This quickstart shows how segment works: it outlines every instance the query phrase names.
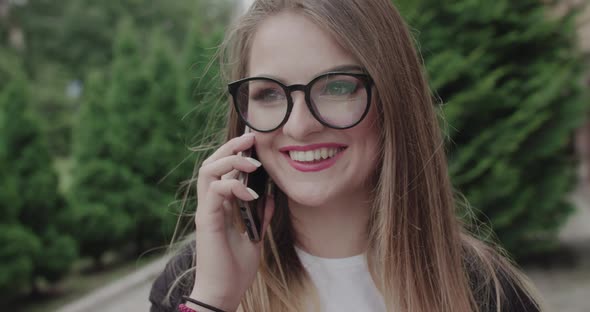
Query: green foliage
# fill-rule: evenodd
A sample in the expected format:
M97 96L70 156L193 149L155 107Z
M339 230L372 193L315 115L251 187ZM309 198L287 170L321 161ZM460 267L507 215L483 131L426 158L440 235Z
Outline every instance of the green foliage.
M85 163L95 158L107 157L109 153L107 141L108 139L103 131L105 123L109 115L107 109L104 104L104 94L106 91L106 79L102 73L97 71L93 71L88 74L83 100L78 113L78 117L73 126L72 156L78 163Z
M11 51L7 50L0 50L0 80L3 82L0 86L0 91L8 85L5 82L11 81L17 79L25 79L24 74L22 70L22 63L20 58L16 54Z
M19 21L25 34L27 69L36 77L37 67L47 62L58 62L67 73L72 73L74 78L82 79L87 72L98 69L110 63L113 57L111 49L119 21L128 18L142 30L136 34L143 39L148 38L153 30L161 28L178 48L186 33L187 22L193 17L198 1L126 0L116 1L68 0L57 1L29 0L24 6L12 6L10 13L13 19Z
M588 111L589 103L581 88L582 63L577 51L573 17L550 18L542 2L532 0L514 1L505 0L494 1L463 0L454 2L421 0L417 1L397 1L412 28L418 29L416 35L430 76L431 86L445 103L442 108L447 123L444 128L449 140L448 148L451 174L455 186L465 194L482 219L488 219L501 242L515 257L547 251L555 247L557 231L573 210L564 197L573 187L575 166L570 149L573 131L581 125Z
M29 289L33 278L34 266L34 259L37 259L41 251L41 244L38 237L28 229L18 224L0 224L0 262L3 265L0 268L0 302L8 301L12 297Z
M0 270L0 299L8 298L19 292L30 290L40 278L50 282L58 281L66 272L79 253L98 259L107 251L114 250L118 252L134 247L138 253L155 246L166 246L176 223L175 193L181 181L190 178L197 155L187 149L208 135L208 125L220 125L219 120L207 118L209 109L214 106L211 94L219 95L216 63L206 72L205 67L220 40L223 28L230 16L232 1L155 1L137 0L111 1L68 0L60 1L29 0L21 5L11 3L7 18L0 18L0 186L0 256L3 266ZM67 196L69 206L57 191L58 179L52 167L56 155L72 165L71 176L64 172L71 188L62 190ZM25 49L17 51L8 45L8 24L24 31ZM79 82L83 87L82 99L67 95L66 89L71 82Z
M219 133L223 127L223 118L215 118L215 111L223 111L224 103L219 103L225 99L223 95L224 89L220 89L221 85L219 69L219 64L215 58L216 48L223 40L223 29L211 27L215 24L206 20L195 19L190 28L181 62L179 92L180 90L180 112L182 116L183 133L191 135L185 139L189 145L200 145L215 139L215 135ZM204 156L203 152L198 156Z
M12 67L14 78L0 89L0 182L3 187L0 190L0 212L2 216L0 227L0 259L13 258L8 261L2 261L3 265L0 269L0 285L4 299L35 286L34 281L39 277L51 282L59 280L68 272L72 263L77 257L76 243L65 231L65 222L68 217L67 207L57 190L57 176L51 165L51 159L44 139L29 109L27 82L19 72L17 67Z
M186 0L177 1L149 0L96 1L88 0L65 0L59 1L29 0L22 4L9 4L10 8L6 21L11 21L22 30L24 37L24 49L20 53L34 92L30 98L35 113L42 117L39 121L43 132L47 134L51 154L63 157L69 155L75 112L80 103L76 96L68 96L66 90L72 83L79 82L83 84L87 73L108 67L113 59L114 34L120 20L129 19L138 25L137 35L141 42L146 41L155 29L162 29L176 51L181 49L188 25L197 11L202 1ZM5 45L8 49L8 37L5 33L4 19L0 17L0 51Z
M77 242L69 235L58 232L56 225L51 225L40 235L40 239L42 248L42 254L39 254L35 259L35 268L36 276L41 276L50 282L54 282L58 281L66 275L70 270L74 261L78 259L78 253Z
M77 224L87 224L82 228L76 228L82 254L99 260L104 252L125 246L129 236L133 233L134 221L128 211L138 210L138 199L146 194L141 190L142 182L128 164L137 165L142 161L135 157L136 147L146 128L141 122L141 110L145 103L145 94L148 89L147 82L141 70L141 57L134 26L130 20L125 20L119 26L114 51L115 58L107 85L103 85L106 80L98 74L93 74L89 80L88 87L80 112L79 123L75 129L76 135L74 145L75 170L71 195L71 202L75 207Z
M124 246L131 231L133 221L127 213L128 206L136 205L134 194L137 194L137 187L141 183L128 171L109 160L93 159L80 164L76 168L71 204L74 208L74 219L77 226L73 229L79 242L81 254L99 260L103 253L114 248Z
M93 73L89 78L75 133L73 145L75 165L71 202L75 206L77 223L89 225L77 230L82 253L98 260L105 251L124 248L130 244L139 252L155 246L164 246L171 236L176 220L174 196L182 181L189 179L192 173L196 155L188 150L191 131L200 132L203 124L207 123L203 108L196 109L199 113L193 115L193 99L203 100L208 97L201 95L215 77L208 78L207 84L199 86L199 95L194 97L188 90L194 86L186 73L181 71L172 46L163 32L155 32L151 37L146 49L141 49L135 24L129 19L119 24L113 49L114 60L107 74ZM203 44L211 44L211 39L198 44L200 52L204 51ZM203 66L190 73L201 75L204 70ZM216 75L216 70L211 70L209 75ZM199 120L202 124L194 124L194 120Z

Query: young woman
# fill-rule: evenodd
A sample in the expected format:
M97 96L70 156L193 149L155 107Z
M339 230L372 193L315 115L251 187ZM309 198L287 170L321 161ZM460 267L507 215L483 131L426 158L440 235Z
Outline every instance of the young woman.
M227 142L202 163L197 178L198 205L195 216L196 232L192 239L170 262L154 284L150 296L153 311L400 311L539 311L540 307L525 277L492 248L470 236L455 215L455 205L435 108L407 27L389 0L257 0L229 33L223 49L222 62L227 65L231 107L227 124ZM267 195L262 242L254 243L235 223L235 200L250 201ZM275 189L274 194L257 194L236 179L236 172L251 172L266 170ZM244 157L239 153L254 147L258 159ZM248 127L253 133L242 135Z

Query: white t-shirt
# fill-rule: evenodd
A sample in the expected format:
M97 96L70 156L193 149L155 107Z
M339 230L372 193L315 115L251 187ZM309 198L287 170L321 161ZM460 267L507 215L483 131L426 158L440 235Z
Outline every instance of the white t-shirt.
M385 312L386 309L383 298L376 288L368 270L365 254L344 258L323 258L314 256L295 246L296 251L303 265L309 273L313 282L319 291L322 312L364 311L371 312Z

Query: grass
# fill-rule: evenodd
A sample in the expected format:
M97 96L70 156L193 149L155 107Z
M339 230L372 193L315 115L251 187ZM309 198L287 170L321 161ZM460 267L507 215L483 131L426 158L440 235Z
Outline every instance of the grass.
M19 312L40 312L53 311L90 293L133 272L158 259L162 255L154 253L150 253L149 255L141 257L137 260L122 262L118 262L114 259L111 264L107 264L105 270L98 272L86 273L89 262L88 260L81 260L75 265L76 269L57 286L58 291L54 295L20 300L17 302L28 302L25 304L20 304L9 311Z

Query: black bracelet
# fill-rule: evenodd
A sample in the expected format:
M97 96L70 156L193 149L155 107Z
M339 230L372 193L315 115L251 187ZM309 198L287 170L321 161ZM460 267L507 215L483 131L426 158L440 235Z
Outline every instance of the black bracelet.
M200 306L216 312L226 312L220 309L204 303L187 296L182 296L182 297L184 300Z

